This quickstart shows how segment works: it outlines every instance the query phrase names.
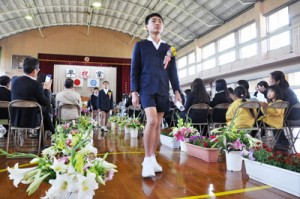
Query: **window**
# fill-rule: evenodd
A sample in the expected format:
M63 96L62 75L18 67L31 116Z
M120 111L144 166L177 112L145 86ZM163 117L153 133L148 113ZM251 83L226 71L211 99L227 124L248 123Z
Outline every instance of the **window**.
M245 27L240 30L239 35L239 41L240 43L244 43L253 39L256 38L257 35L256 30L256 25L257 24L253 23L252 24Z
M198 64L197 65L197 71L200 72L202 71L202 64L200 63Z
M194 53L190 53L188 56L188 63L191 64L195 63L195 53L193 52Z
M192 75L196 74L195 65L193 65L189 67L188 71L188 75Z
M202 69L205 70L206 70L216 67L216 62L215 58L211 58L213 59L205 60L207 61L203 62Z
M185 56L183 57L178 60L178 68L184 68L187 64L187 57Z
M215 49L215 43L212 43L208 45L204 47L203 46L202 53L202 58L205 59L215 54L216 50Z
M220 56L219 57L219 65L222 65L235 61L236 57L235 55L235 51L231 51L231 52L226 53Z
M288 7L286 7L268 16L267 20L268 24L268 31L269 33L273 32L278 29L282 27L290 25L289 24L289 18Z
M251 57L257 55L257 45L255 42L254 44L248 45L244 47L243 46L240 50L240 57L241 59Z
M183 69L178 72L178 76L179 78L183 78L187 76L187 69Z
M221 52L235 46L235 38L234 33L232 33L228 35L218 41L218 51Z
M292 73L288 74L288 81L291 87L292 86L300 86L300 80L299 75L300 77L300 72L294 72L296 73Z
M288 31L286 31L284 32L274 36L270 37L269 42L270 46L270 50L274 50L282 47L290 45L290 32Z

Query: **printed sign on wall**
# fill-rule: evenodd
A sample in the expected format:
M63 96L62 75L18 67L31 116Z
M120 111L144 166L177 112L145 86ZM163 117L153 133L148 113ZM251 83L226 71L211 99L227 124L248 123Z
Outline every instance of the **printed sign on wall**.
M75 69L66 69L66 77L69 78L75 78Z
M89 74L89 70L83 69L81 72L81 77L84 78L88 78Z
M95 77L100 79L104 79L104 75L103 71L97 71L96 70Z
M87 87L99 87L99 79L93 78L89 79L88 79L87 83Z
M74 83L74 87L83 87L83 79L81 78L75 78L73 79Z

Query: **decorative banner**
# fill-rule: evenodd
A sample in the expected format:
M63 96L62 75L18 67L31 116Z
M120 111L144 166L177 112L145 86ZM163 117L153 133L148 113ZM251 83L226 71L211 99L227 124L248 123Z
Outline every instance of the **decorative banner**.
M85 70L84 68L81 72L81 77L84 78L88 78L89 74L89 70Z
M99 87L99 79L91 78L92 79L88 79L87 83L87 87Z
M81 78L75 78L73 79L74 83L74 87L83 87L83 79Z
M103 71L97 71L96 70L95 77L100 79L104 79L104 75Z
M75 78L75 69L66 69L66 77L69 78Z

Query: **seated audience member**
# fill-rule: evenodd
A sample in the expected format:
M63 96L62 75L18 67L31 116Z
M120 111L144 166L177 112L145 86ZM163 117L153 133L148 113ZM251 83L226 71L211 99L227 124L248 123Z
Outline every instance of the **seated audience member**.
M97 100L97 106L98 108L101 112L101 121L100 123L102 127L100 129L106 132L108 131L106 126L107 124L108 119L110 110L113 110L114 105L113 100L113 94L111 90L109 88L109 83L108 81L104 81L103 84L103 89L99 92Z
M282 102L282 94L280 89L277 85L273 85L269 87L268 88L268 96L269 104L263 103L262 102L262 107L261 109L265 116L258 119L259 120L263 120L264 123L271 127L276 128L281 128L283 127L284 113L285 110L284 109L266 108L276 102Z
M180 113L180 117L184 118L185 120L186 116L186 115L190 107L195 104L203 103L208 104L210 103L210 99L203 82L202 79L198 78L196 78L193 82L191 86L191 92L187 97L187 99L185 105L185 109L184 111ZM207 121L207 114L206 110L205 112L198 110L194 110L189 113L188 117L191 118L193 123L201 123Z
M271 73L271 74L269 82L269 85L278 85L281 90L283 97L282 101L288 101L289 103L290 108L297 103L299 103L298 99L296 95L290 87L289 84L285 78L285 76L283 72L281 71L275 71ZM276 149L283 150L287 149L289 145L289 142L286 137L284 133L281 133L276 144ZM299 120L300 118L300 113L299 109L290 112L287 118L287 120Z
M52 81L46 82L43 85L37 82L36 80L39 69L39 62L37 58L29 57L24 60L23 67L24 75L17 77L12 81L11 92L11 100L25 100L32 101L36 102L42 106L46 107L50 105L51 91L50 92ZM11 121L14 126L33 128L39 125L41 118L38 117L38 109L34 110L22 109L13 109L11 113L12 113L11 117ZM51 132L54 133L54 128L51 122L49 125L44 118L44 126L47 130L47 126ZM46 114L50 114L43 111L43 118L47 117Z
M251 109L241 108L238 109L239 106L245 102L246 102L247 91L245 87L243 86L239 86L235 88L234 92L236 100L230 105L226 113L226 118L227 124L228 126L233 125L237 128L252 128L255 122L254 120L256 112L256 111ZM237 114L235 115L236 110L237 110Z
M246 99L250 99L249 86L249 85L248 81L244 80L240 80L237 82L238 86L244 86L245 89L246 87L247 94L246 95Z
M231 103L232 101L229 95L229 92L227 88L227 84L225 80L223 79L220 79L216 80L216 93L213 99L210 103L210 106L213 107L214 107L219 104L224 103Z
M283 97L282 101L287 101L289 102L289 106L291 107L297 103L299 103L297 96L294 92L290 87L289 84L285 78L285 76L283 72L279 71L275 71L271 73L271 75L269 83L271 85L278 85L281 90ZM300 112L294 111L289 115L288 119L295 120L300 119Z
M228 88L229 96L232 101L232 103L235 99L234 92L233 88L229 87Z
M79 105L81 111L82 105L81 98L79 93L77 93L74 89L74 82L71 78L67 78L65 81L64 85L65 89L57 94L56 97L56 106L59 110L59 107L65 104ZM64 120L68 120L72 119L77 118L80 116L78 112L78 109L74 107L75 108L69 109L62 109L61 114L61 119Z
M93 89L93 93L90 98L90 106L87 107L91 107L91 109L93 113L93 118L95 119L98 113L97 103L97 99L99 91L98 87L96 87Z
M257 85L258 91L263 94L265 99L268 99L268 88L269 86L267 82L265 81L260 81Z
M6 101L10 102L11 100L11 91L9 90L10 84L10 79L9 77L4 75L0 77L0 101ZM0 112L0 120L4 119L8 119L9 118L8 109L6 108L2 109L1 107ZM5 128L8 129L8 127L9 126L5 125Z

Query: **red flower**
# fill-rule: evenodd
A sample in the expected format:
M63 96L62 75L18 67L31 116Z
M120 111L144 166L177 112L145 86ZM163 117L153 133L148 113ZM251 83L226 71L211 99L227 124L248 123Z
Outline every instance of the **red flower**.
M207 143L209 142L205 142L204 145L205 148L207 148L209 144Z

